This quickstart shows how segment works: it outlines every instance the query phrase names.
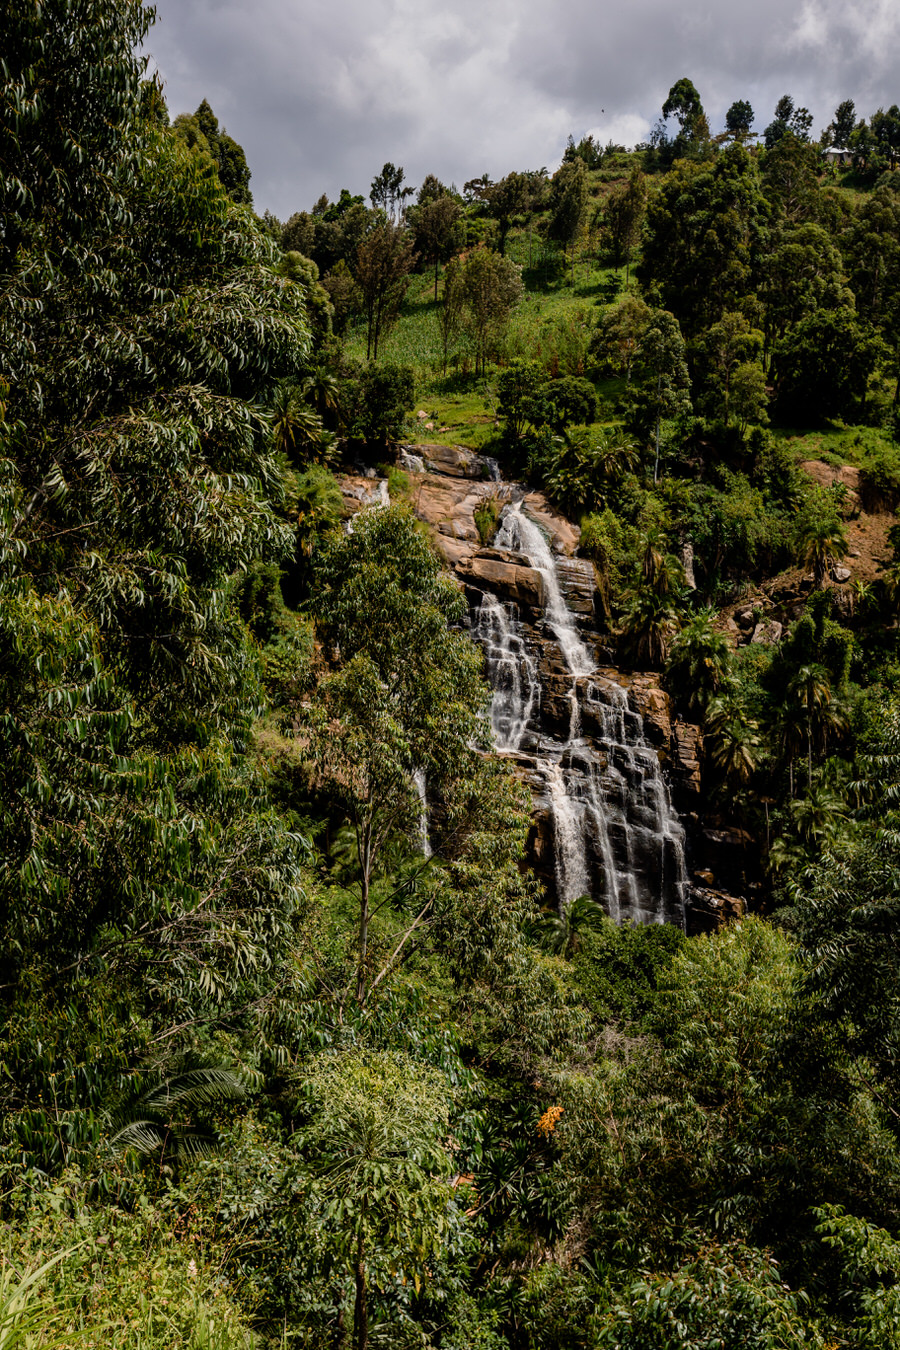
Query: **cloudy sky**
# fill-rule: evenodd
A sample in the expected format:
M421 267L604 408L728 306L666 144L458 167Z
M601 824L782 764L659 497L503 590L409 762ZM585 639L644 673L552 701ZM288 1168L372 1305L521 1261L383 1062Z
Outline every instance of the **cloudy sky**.
M756 129L763 130L781 93L789 92L815 114L814 133L828 123L838 102L853 97L860 115L900 101L900 75L896 75L900 10L894 0L651 0L451 0L155 0L158 20L146 45L162 75L171 114L194 110L204 96L248 156L256 207L284 217L311 206L323 191L334 199L344 186L363 194L386 160L405 167L407 180L417 185L428 171L458 185L487 170L495 179L510 171L558 165L569 132L632 145L648 136L670 87L682 74L694 79L715 133L731 101L748 98L757 112Z

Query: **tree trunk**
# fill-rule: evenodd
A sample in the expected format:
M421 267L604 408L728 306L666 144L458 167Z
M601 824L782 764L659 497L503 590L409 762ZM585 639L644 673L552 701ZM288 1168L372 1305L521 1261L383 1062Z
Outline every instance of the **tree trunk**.
M361 1233L358 1239L355 1266L354 1270L356 1291L354 1314L354 1333L355 1345L354 1350L367 1350L368 1342L368 1316L366 1274L364 1259L364 1240Z
M368 827L364 832L359 850L361 895L360 902L360 914L358 943L359 948L356 997L359 1006L363 1006L366 990L366 972L368 937L370 914L369 904L370 900L371 844Z

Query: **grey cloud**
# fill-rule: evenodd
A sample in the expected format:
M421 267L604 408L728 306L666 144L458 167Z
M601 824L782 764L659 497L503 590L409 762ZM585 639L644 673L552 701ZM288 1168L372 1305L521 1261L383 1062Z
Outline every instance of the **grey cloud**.
M679 7L656 0L598 6L595 0L563 0L555 6L530 0L258 0L252 8L241 0L156 0L159 20L147 43L164 79L171 113L194 109L204 96L248 155L256 204L284 216L310 206L323 190L334 198L343 186L363 193L386 159L405 165L408 179L417 184L428 171L458 183L485 170L494 174L558 162L568 132L600 134L630 143L648 134L671 84L683 74L695 80L715 130L734 98L750 98L762 130L782 92L789 92L813 111L817 129L826 124L839 100L852 96L862 114L899 100L891 58L900 32L900 13L892 0L867 0L851 9L837 0L763 0L739 7L727 0L687 0Z

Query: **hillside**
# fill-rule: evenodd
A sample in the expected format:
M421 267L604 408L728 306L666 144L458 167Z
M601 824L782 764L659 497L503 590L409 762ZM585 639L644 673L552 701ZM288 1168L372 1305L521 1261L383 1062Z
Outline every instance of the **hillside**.
M633 150L572 141L559 168L409 187L397 166L285 220L253 212L248 161L206 101L173 119L138 53L153 19L137 0L47 1L10 10L0 74L0 1184L0 1347L221 1350L538 1350L889 1350L900 1345L900 1139L898 1105L900 422L897 412L900 217L894 109L860 120L842 104L849 163L838 167L787 95L760 139L742 102L714 135L690 79L674 84L652 142Z

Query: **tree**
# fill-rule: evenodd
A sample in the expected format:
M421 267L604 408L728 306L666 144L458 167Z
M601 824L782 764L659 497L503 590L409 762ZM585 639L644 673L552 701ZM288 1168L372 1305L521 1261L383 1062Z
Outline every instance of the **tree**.
M333 330L338 337L345 333L351 319L360 312L362 301L360 289L350 268L342 257L322 279L323 288L327 291L333 311Z
M801 560L805 565L813 568L815 584L818 590L824 589L827 573L830 567L848 553L849 545L845 528L832 504L828 503L820 496L816 496L809 502L798 523L797 542Z
M665 122L673 115L679 126L679 132L676 138L676 145L683 147L703 137L708 131L704 112L698 92L690 79L683 77L672 86L662 107L662 117Z
M414 193L415 189L411 185L404 186L404 169L388 162L383 166L381 173L373 179L370 190L370 199L374 208L382 210L390 222L396 224L398 212L406 199Z
M785 94L779 100L775 109L774 119L765 129L764 136L766 149L769 150L785 137L790 136L802 142L807 142L812 124L812 114L804 107L797 107L792 96Z
M207 150L216 166L220 182L233 201L238 204L252 206L252 197L248 186L251 175L243 148L228 135L224 128L220 128L218 120L208 102L205 98L192 116L181 115L175 121L174 130L190 144L198 144L201 149Z
M762 258L760 298L764 307L767 350L771 351L778 341L801 321L819 310L847 309L852 307L852 293L848 290L840 252L824 228L816 223L806 222L779 230L774 236L772 249Z
M4 927L4 1026L20 1028L4 1045L4 1062L18 1080L19 1142L36 1166L55 1167L94 1130L109 1086L139 1069L149 1038L163 1035L177 1055L216 1017L257 996L299 904L300 840L271 815L258 779L242 752L259 697L252 645L232 602L232 577L262 558L277 564L291 550L294 534L278 513L284 473L272 451L263 410L279 380L299 377L310 349L303 287L278 274L279 249L178 136L144 115L138 58L150 16L136 3L95 0L78 7L50 0L11 13L0 100L0 193L4 207L0 379L10 390L1 424L3 593L0 677L5 714L0 736L5 809L0 827L0 911ZM100 999L136 1030L128 1045L98 1033ZM51 1073L65 1132L41 1116ZM43 1025L36 1024L31 996L41 1000ZM8 1115L7 1148L18 1126Z
M528 410L531 403L537 396L541 385L545 383L545 372L538 361L527 361L515 357L497 376L496 387L498 416L504 420L506 433L512 440L520 440L530 422Z
M777 396L781 415L793 421L820 421L827 418L851 416L865 397L869 380L878 359L881 344L870 328L859 323L853 310L843 308L831 310L817 310L804 319L782 339L776 350Z
M621 266L623 261L630 269L631 256L639 241L646 211L647 195L646 179L636 164L632 169L627 183L614 187L606 199L603 214L604 234L609 244L615 266Z
M762 173L764 191L776 214L793 223L817 219L822 210L822 196L818 181L819 162L817 149L806 140L793 135L786 135L778 140L766 153Z
M638 668L648 664L651 668L659 668L665 663L673 640L680 629L680 616L677 607L668 595L661 595L652 590L640 590L633 596L623 617L620 640L623 652Z
M833 145L844 150L848 147L851 135L856 125L855 105L853 100L845 100L838 105L829 128L831 132Z
M431 792L449 798L475 776L476 750L484 733L480 716L485 700L480 654L464 633L451 631L447 624L460 618L463 601L453 582L442 575L431 548L406 511L395 507L361 513L354 522L354 532L323 548L318 565L318 587L311 606L326 648L340 653L340 666L318 678L313 701L297 711L316 766L316 775L345 811L355 839L359 909L354 985L356 1002L363 1005L385 972L371 969L369 950L372 882L381 852L393 835L411 829L421 807L413 775L423 770ZM402 951L433 909L433 893L401 942Z
M605 311L598 323L590 348L591 354L605 361L616 374L624 374L627 388L631 380L632 370L639 351L642 338L654 314L642 298L630 292L618 302Z
M757 361L740 362L733 370L730 381L730 408L737 420L739 433L744 436L751 424L765 425L768 421L767 409L769 394L765 373Z
M388 363L365 367L354 374L351 370L341 387L341 401L344 430L349 437L385 449L389 441L398 438L401 433L405 416L411 410L414 400L414 377L411 367Z
M516 218L526 213L530 208L534 193L530 175L523 173L513 172L498 182L487 186L484 193L484 200L489 213L498 223L498 245L501 256L505 256L505 250L509 231Z
M375 1259L418 1285L439 1253L451 1223L449 1180L452 1166L446 1148L450 1105L445 1082L437 1071L397 1053L371 1051L348 1055L323 1055L304 1071L300 1086L308 1123L301 1129L301 1142L308 1158L308 1180L301 1175L299 1187L306 1203L320 1201L327 1207L327 1244L345 1262L355 1287L353 1333L354 1350L367 1350L369 1343L369 1264Z
M886 111L880 107L870 118L870 129L878 154L886 163L890 170L893 170L900 155L900 107L895 104Z
M741 785L749 781L757 767L760 743L757 723L747 717L745 710L736 699L725 696L712 700L707 707L704 729L705 750L711 763L726 782Z
M454 277L454 285L458 281L465 303L467 321L476 351L476 373L485 371L489 353L503 332L513 310L519 303L524 293L520 267L492 250L480 245L461 256L459 273Z
M639 373L638 404L649 420L655 442L654 483L658 478L662 441L662 423L690 411L690 380L685 357L685 347L679 326L673 315L665 311L654 311L641 336L638 348L637 359Z
M367 325L367 358L377 361L379 342L395 321L405 296L408 285L408 277L416 259L411 238L405 227L386 219L375 223L358 246L356 258L355 277L360 290L362 306Z
M714 626L715 610L707 608L694 615L681 630L670 648L666 670L666 682L684 702L688 712L702 714L712 699L720 696L731 680L732 648L726 635Z
M460 258L453 258L446 265L444 275L444 285L438 315L438 324L441 341L443 365L443 373L446 374L450 345L461 329L466 303L464 284L464 264Z
M548 237L560 243L566 253L573 250L586 216L589 195L586 166L580 157L562 164L551 180L549 195L549 217L546 225Z
M726 312L718 322L710 327L704 339L704 352L713 382L717 385L722 398L725 425L729 425L731 413L731 396L734 376L739 367L749 364L752 357L759 352L763 344L763 334L752 329L749 322L743 314L735 312Z
M657 286L663 305L676 316L686 335L691 339L717 321L725 310L739 309L743 300L753 291L767 232L770 208L763 195L757 165L744 146L733 143L712 164L678 163L649 201L642 259L635 272L643 287Z
M843 236L842 242L847 262L848 275L860 316L877 326L891 350L896 378L893 401L896 406L900 397L900 195L886 187L879 188L862 199Z
M447 192L443 195L432 198L419 205L411 212L415 246L422 257L432 262L434 266L434 298L436 303L438 296L438 265L465 241L464 230L461 225L462 213L461 203Z
M798 879L794 889L794 924L808 961L808 983L825 1016L836 1020L853 1053L862 1055L877 1073L873 1086L886 1105L895 1100L900 1062L900 1019L896 997L900 925L900 860L897 804L900 799L900 712L895 698L884 701L872 723L872 733L860 757L859 787L863 804L861 835L837 851L826 851L809 879ZM890 1128L896 1133L896 1121L892 1115Z
M745 137L749 135L755 116L752 106L745 100L736 100L729 108L726 114L725 125L726 132L730 135L736 137Z

